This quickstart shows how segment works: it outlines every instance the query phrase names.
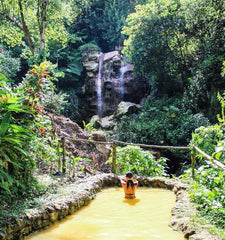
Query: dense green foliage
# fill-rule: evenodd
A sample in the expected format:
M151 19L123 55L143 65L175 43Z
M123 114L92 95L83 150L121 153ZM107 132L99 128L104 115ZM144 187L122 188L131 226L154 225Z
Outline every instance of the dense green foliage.
M185 92L186 103L185 107L195 111L194 113L201 111L214 116L218 108L216 97L217 91L224 88L224 76L221 76L221 70L222 64L225 58L224 43L224 31L225 15L224 17L225 1L208 1L203 0L195 1L189 0L183 1L163 0L155 1L153 0L146 4L137 6L135 12L129 15L127 19L128 25L124 27L123 33L128 35L123 52L130 57L135 66L136 74L140 74L148 77L151 81L151 85L157 87L160 93L166 93L169 95L175 95L178 91L181 93Z
M225 179L223 171L208 161L201 160L201 166L196 169L195 174L195 182L191 183L190 193L190 197L192 201L193 201L197 204L197 208L201 213L204 216L212 223L219 227L224 228L225 214L225 201L224 197L225 191ZM191 178L191 174L189 170L187 173L183 175L183 179L187 180Z
M116 153L117 163L116 168L116 172L120 174L124 174L128 171L132 171L135 174L149 176L153 177L155 176L159 176L166 175L165 170L166 163L166 159L165 158L161 158L157 160L156 159L152 154L151 152L142 150L140 147L132 146L127 145L129 146L123 147L117 147ZM112 158L110 158L108 162L112 162Z
M186 83L189 72L187 67L188 61L188 57L191 53L187 52L185 56L184 47L184 40L183 38L185 22L181 14L180 16L180 1L175 1L161 0L159 1L152 1L145 5L140 5L136 7L136 11L134 13L130 14L127 20L129 26L125 26L123 32L130 37L125 42L124 54L129 56L131 60L135 65L136 73L149 77L152 85L156 84L160 92L174 95L177 91L181 92Z
M24 45L28 47L27 49L25 48L24 54L33 55L38 52L39 53L45 52L51 44L59 45L67 43L68 33L66 30L65 21L69 24L71 23L72 19L76 17L79 11L79 10L76 6L72 4L72 1L51 1L28 1L20 0L12 1L6 0L1 2L0 9L0 25L2 30L0 33L0 41L9 46Z
M116 0L106 0L108 1L100 0L91 0L83 2L78 0L79 1L74 1L81 9L80 13L77 19L69 28L69 32L73 33L78 38L82 39L85 43L92 42L96 44L105 52L114 50L116 46L122 46L123 44L124 36L121 32L123 26L124 26L127 15L133 11L136 4L141 4L147 2L139 0L132 1L126 0L122 1Z
M34 167L34 163L28 152L29 148L29 143L34 136L30 131L30 127L34 125L33 121L35 117L35 112L34 108L31 108L25 103L26 97L19 94L14 90L10 89L5 79L1 74L0 108L0 119L1 123L0 128L0 139L1 145L0 150L0 179L1 201L10 201L10 199L24 196L33 186L34 181L30 180L32 179L31 169Z
M197 205L202 215L206 216L211 223L215 224L219 227L224 228L225 214L225 179L224 170L216 165L211 161L205 158L200 152L196 151L195 146L202 150L210 156L224 164L225 164L225 133L224 118L222 122L221 118L219 123L211 126L205 127L201 127L195 130L193 134L190 146L197 162L197 168L194 173L195 179L194 183L191 181L190 197ZM191 179L191 171L189 170L182 176L184 180L185 179ZM222 116L223 112L224 102L222 102ZM218 98L221 99L221 96Z
M122 117L120 121L116 132L116 136L119 140L131 142L135 143L154 144L158 145L179 146L187 146L191 139L191 135L194 130L199 127L209 125L209 120L199 113L197 114L192 114L191 111L186 111L182 108L180 103L178 99L176 100L169 98L163 98L158 100L152 101L146 101L140 113ZM180 156L181 152L177 152L177 151L173 153ZM190 159L189 153L186 157L186 159Z
M224 48L225 22L225 2L220 0L211 1L201 0L123 0L56 0L44 1L4 0L0 6L0 39L1 43L0 54L0 200L3 204L36 192L37 185L32 172L35 165L44 166L51 172L62 167L59 160L62 156L61 140L55 133L50 119L42 114L44 108L52 112L65 113L75 120L79 114L77 95L82 92L85 75L81 60L93 51L106 52L122 47L125 38L123 52L134 65L134 72L137 79L144 77L148 79L151 91L139 113L123 117L118 125L115 138L124 141L149 144L187 146L191 140L191 148L195 145L220 162L225 163L225 140L224 135L225 113L225 95L217 92L225 90L225 52ZM222 227L225 220L224 173L192 148L196 158L195 181L192 185L190 195L192 200L198 204L198 209L218 226ZM166 158L156 160L149 152L130 146L125 148L118 148L117 155L118 162L117 169L118 173L125 173L128 169L137 174L152 176L164 174ZM73 157L67 152L67 160L72 173L81 158ZM169 152L170 156L182 158L185 163L191 159L187 152ZM215 121L220 102L222 109L218 124L210 125L209 120ZM190 169L182 178L187 179L191 177ZM92 126L83 122L85 128L91 130ZM66 90L68 94L61 93L57 87ZM45 58L56 65L47 62L41 63ZM67 105L66 97L71 102ZM13 86L13 82L21 83ZM30 71L25 75L30 65ZM58 73L62 70L65 74Z
M7 78L11 78L15 77L17 73L20 69L20 59L18 58L13 58L10 50L3 49L0 44L0 52L1 50L0 57L0 73L4 73L4 74Z
M63 101L59 100L54 91L54 86L52 82L59 74L54 72L54 67L46 61L38 66L34 66L25 77L22 83L17 86L12 87L5 76L1 74L0 89L0 139L1 145L0 150L0 178L1 202L8 202L20 198L37 191L37 186L36 181L33 176L33 170L37 163L47 163L49 160L54 161L58 160L59 156L57 149L58 145L56 142L54 145L53 137L57 140L55 136L51 136L51 131L46 131L51 129L51 125L49 119L42 115L43 107L50 107L52 111L56 111L63 106ZM49 74L51 71L51 77Z

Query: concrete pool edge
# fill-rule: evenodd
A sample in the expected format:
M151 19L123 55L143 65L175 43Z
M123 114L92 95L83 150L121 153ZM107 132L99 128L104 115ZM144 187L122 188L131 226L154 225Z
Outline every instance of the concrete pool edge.
M0 239L4 240L13 239L24 239L24 237L30 234L47 228L56 222L65 218L65 217L74 213L84 206L88 205L92 199L94 199L97 192L101 191L103 188L113 186L120 186L119 176L112 174L100 174L92 176L69 185L63 190L66 190L67 194L58 194L46 204L43 205L38 208L28 209L24 218L7 226L5 233L0 233ZM200 238L201 232L195 230L190 227L190 209L192 206L189 200L187 191L189 187L188 185L173 179L161 178L137 177L140 186L169 189L174 192L176 196L176 203L172 211L172 216L170 224L171 228L182 233L185 238L192 240L206 239L219 240L216 236L207 235L208 238ZM204 232L204 236L209 233L204 230L199 230Z

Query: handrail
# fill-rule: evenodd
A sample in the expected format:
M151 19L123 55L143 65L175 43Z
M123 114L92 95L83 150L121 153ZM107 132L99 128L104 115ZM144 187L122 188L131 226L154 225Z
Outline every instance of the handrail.
M101 144L109 144L118 143L124 145L130 145L144 147L154 148L165 149L174 149L183 150L187 150L190 148L186 146L170 146L154 145L141 144L135 143L131 143L115 140L111 142L97 141L88 139L74 138L68 138L71 140L80 142L79 141L94 143Z
M68 138L67 136L67 139L71 139L70 140L79 142L80 141L92 143L103 144L113 144L113 142L111 142L97 141L88 139L74 138Z
M196 150L200 153L205 157L211 161L216 165L224 170L225 170L225 165L219 161L210 156L203 151L201 149L194 145L195 150Z
M80 141L98 144L108 144L112 145L112 152L113 158L112 165L113 171L115 171L116 157L116 144L128 145L144 147L148 148L165 149L187 150L191 148L187 146L171 146L155 145L141 144L135 143L131 143L115 140L111 141L113 142L97 141L88 139L74 138L68 138L67 136L67 139L78 142ZM194 145L194 149L200 153L205 157L215 164L215 165L224 170L225 170L225 165L207 154L201 150L201 149ZM192 174L193 179L194 177L194 170L195 164L194 155L191 156Z
M154 148L165 149L173 149L186 150L190 148L186 146L170 146L154 145L141 144L133 143L127 143L122 141L118 141L116 140L113 142L119 143L125 145L130 145L144 147Z

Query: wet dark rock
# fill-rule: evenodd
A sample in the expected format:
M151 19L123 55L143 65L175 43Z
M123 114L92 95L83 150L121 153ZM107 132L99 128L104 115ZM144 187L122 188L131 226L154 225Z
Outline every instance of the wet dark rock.
M136 103L138 105L147 94L149 90L149 85L146 79L137 79L133 77L133 64L126 62L125 64L123 61L123 57L118 50L112 52L104 53L104 58L100 58L102 53L94 53L99 56L93 60L92 53L88 56L83 59L83 65L86 72L85 76L85 83L83 87L83 94L81 94L79 101L79 108L80 114L86 122L89 122L92 116L99 114L102 117L109 116L115 113L118 104L122 101ZM99 75L100 76L101 82L102 108L100 113L98 107L98 91L97 84ZM99 64L99 59L102 59L102 64ZM100 66L102 66L100 70L99 69Z

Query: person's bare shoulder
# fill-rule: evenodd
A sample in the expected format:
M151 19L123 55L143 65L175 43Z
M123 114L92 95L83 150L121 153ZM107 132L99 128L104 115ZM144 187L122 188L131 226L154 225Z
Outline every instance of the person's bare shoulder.
M133 181L136 186L138 184L138 180L134 179L134 181Z
M126 180L122 178L120 180L122 184L126 184Z

